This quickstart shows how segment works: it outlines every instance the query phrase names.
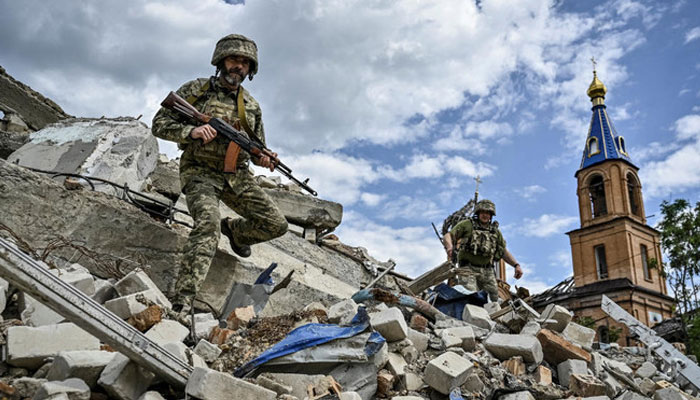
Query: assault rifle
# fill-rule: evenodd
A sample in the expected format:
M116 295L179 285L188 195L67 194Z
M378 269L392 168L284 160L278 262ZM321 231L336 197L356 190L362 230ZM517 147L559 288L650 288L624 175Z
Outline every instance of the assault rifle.
M258 158L265 156L269 157L276 170L286 177L294 182L314 196L317 196L317 192L307 185L308 179L302 182L292 175L292 170L278 158L253 135L250 137L245 133L233 127L221 119L201 113L183 98L171 91L161 104L164 107L192 120L202 124L208 124L217 131L216 132L237 145L252 156Z

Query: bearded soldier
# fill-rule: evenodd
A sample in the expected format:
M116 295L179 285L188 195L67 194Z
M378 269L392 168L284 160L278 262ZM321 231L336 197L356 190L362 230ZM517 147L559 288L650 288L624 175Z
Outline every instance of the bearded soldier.
M249 168L250 155L244 151L239 152L208 124L195 126L179 118L171 111L162 107L153 118L152 133L159 138L175 142L183 152L180 161L180 180L182 191L186 196L188 209L194 220L194 226L186 243L173 298L173 310L183 312L189 308L206 276L215 253L221 232L227 236L232 250L242 258L251 255L251 245L279 237L287 231L287 222L277 207L254 180ZM247 75L251 81L258 70L257 46L253 41L241 35L231 34L217 41L211 62L216 68L216 74L209 78L201 78L186 83L175 92L203 113L220 118L264 144L265 140L260 104L240 85ZM219 200L243 217L234 219L220 219ZM254 164L274 170L274 166L269 157L263 156L254 160Z
M455 241L457 249L457 260L459 264L457 271L457 283L472 291L483 290L487 292L491 301L498 301L498 289L493 267L493 262L503 258L506 262L515 267L515 278L519 279L522 275L522 269L515 259L506 249L506 244L496 222L491 220L496 214L494 203L488 200L482 200L477 203L474 212L474 218L464 220L456 225L451 231L444 235L444 241L448 259L451 262Z

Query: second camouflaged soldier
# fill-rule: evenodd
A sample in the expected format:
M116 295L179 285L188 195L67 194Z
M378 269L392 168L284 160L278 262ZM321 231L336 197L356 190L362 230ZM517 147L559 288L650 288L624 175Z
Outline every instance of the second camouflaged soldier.
M250 155L243 151L238 154L235 171L223 171L229 143L209 125L194 126L180 119L171 111L161 108L153 118L152 133L159 138L175 142L183 152L180 161L180 176L182 192L186 195L188 209L194 220L194 225L183 251L183 257L175 287L175 295L172 301L174 311L184 312L188 309L206 277L217 248L219 237L222 232L228 237L232 250L241 257L248 257L251 252L250 245L266 241L282 235L287 231L287 222L277 207L254 180L248 166ZM217 42L211 62L216 68L216 74L210 78L201 78L186 83L175 92L201 112L224 120L265 144L265 137L259 103L240 85L247 75L251 81L258 69L257 46L253 41L241 35L227 35ZM220 220L219 200L244 218ZM257 165L274 169L268 156L252 160Z
M457 270L457 283L472 291L485 290L488 294L490 299L493 303L498 300L498 287L492 264L502 258L507 262L515 267L515 278L518 279L523 275L520 266L506 249L506 243L496 223L491 220L496 214L494 203L488 200L482 200L477 203L474 212L474 218L465 220L459 223L448 233L444 237L445 248L449 261L451 261L455 242L457 249L457 259L459 266Z

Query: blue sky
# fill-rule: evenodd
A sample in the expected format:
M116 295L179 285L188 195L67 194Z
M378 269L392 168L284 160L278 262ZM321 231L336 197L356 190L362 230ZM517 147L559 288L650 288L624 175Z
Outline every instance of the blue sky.
M59 103L67 112L77 116L143 115L148 124L165 94L186 81L213 73L209 62L215 42L227 33L243 33L257 41L260 51L260 73L245 85L262 104L269 146L278 151L299 177L308 176L322 198L342 202L345 210L344 221L336 232L345 243L364 246L378 259L396 259L399 271L415 276L440 263L445 257L429 223L441 221L473 196L475 175L482 176L481 197L494 200L508 247L524 267L526 276L516 283L537 292L572 274L568 231L579 227L575 177L585 140L591 105L585 92L592 79L591 57L596 57L599 78L608 86L606 105L619 134L625 137L631 159L639 168L650 225L656 224L660 201L682 197L694 202L700 199L700 3L696 1L634 1L458 0L390 1L376 0L314 1L255 0L233 5L220 1L103 1L98 3L0 0L0 64L12 75ZM175 157L174 145L163 143L161 151Z

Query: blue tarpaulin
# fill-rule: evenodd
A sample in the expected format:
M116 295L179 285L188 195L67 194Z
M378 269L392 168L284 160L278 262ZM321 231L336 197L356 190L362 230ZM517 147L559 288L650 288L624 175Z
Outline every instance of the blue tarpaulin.
M432 296L438 296L435 300L434 307L445 314L461 320L463 311L466 304L482 306L488 302L488 294L484 291L473 292L469 294L462 292L451 287L444 283L442 283L434 287ZM433 302L429 298L428 302Z
M305 349L327 343L333 340L352 337L361 333L369 327L369 317L364 307L359 307L358 312L352 320L349 326L342 326L331 324L323 324L313 323L301 326L293 330L282 340L261 354L256 358L243 365L234 372L234 377L243 377L251 373L258 367L273 359ZM370 336L365 347L365 351L369 357L376 353L381 347L385 341L381 335L375 332Z

